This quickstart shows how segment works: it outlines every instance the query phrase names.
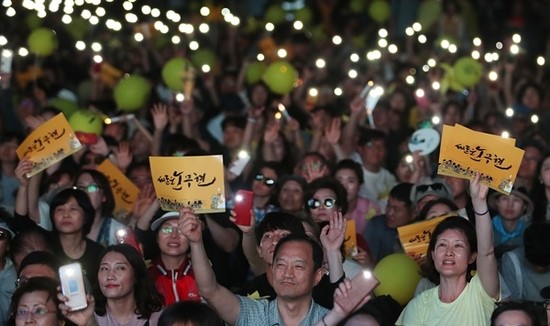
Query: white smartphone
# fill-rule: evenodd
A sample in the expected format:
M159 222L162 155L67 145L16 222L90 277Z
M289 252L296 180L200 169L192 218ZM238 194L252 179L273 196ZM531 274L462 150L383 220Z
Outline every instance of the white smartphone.
M229 168L229 172L236 176L242 175L241 174L250 160L251 158L248 152L241 150L238 154L238 158L230 164Z
M69 300L65 303L69 308L70 311L74 311L83 309L87 307L86 293L81 265L78 263L73 263L64 265L59 268L59 275L61 284L62 292Z
M0 73L2 73L7 74L12 72L13 51L7 49L3 49L1 54L0 67Z

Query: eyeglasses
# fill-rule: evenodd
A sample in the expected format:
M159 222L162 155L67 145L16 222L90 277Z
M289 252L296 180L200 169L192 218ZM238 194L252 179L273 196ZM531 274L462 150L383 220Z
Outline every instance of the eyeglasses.
M54 311L50 311L45 307L40 306L36 306L31 309L23 308L22 307L17 309L16 315L16 319L27 319L28 315L31 314L33 318L39 318L44 316L49 313L55 313Z
M446 190L443 184L439 183L433 183L435 184L423 185L418 185L416 188L417 192L425 192L429 190L430 188L434 191L437 191Z
M17 288L28 281L28 278L24 276L20 276L15 282L15 287Z
M91 185L83 186L76 186L72 188L77 189L78 189L88 193L94 193L98 192L101 188L99 185L95 184L89 184Z
M175 226L165 226L160 229L160 230L162 234L167 235L171 234L175 232L178 234L181 234L181 232L179 228Z
M330 209L334 207L336 202L336 199L332 198L326 198L322 201L318 199L314 198L310 199L309 199L307 203L309 208L311 209L315 209L320 208L322 203L325 208Z
M266 186L270 187L274 185L275 185L276 181L274 179L265 177L263 174L258 174L255 176L255 180L258 181L263 182Z

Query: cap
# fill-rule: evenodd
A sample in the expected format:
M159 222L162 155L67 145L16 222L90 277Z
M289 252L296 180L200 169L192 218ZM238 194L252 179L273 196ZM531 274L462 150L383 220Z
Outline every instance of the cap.
M4 221L0 221L0 229L4 229L4 230L8 231L12 239L15 235L15 233L8 224Z
M527 189L522 186L520 187L515 187L511 190L510 195L514 195L520 198L524 201L526 210L525 213L530 214L533 212L534 205L527 193ZM497 211L497 202L499 197L505 195L499 192L493 192L488 199L488 204L491 209Z
M171 219L178 219L179 217L179 212L173 211L169 212L167 212L163 214L160 218L156 219L151 225L151 229L152 231L156 231L162 224L165 221Z
M452 190L448 183L444 179L438 178L430 179L432 178L427 178L412 186L410 198L415 207L421 199L429 195L433 195L439 198L446 198L452 200Z

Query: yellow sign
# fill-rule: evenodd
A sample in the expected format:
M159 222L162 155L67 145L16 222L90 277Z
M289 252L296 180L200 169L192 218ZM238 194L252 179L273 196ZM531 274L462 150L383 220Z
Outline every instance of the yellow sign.
M138 187L129 179L108 159L105 159L97 168L97 170L105 175L109 181L110 186L115 200L115 205L114 216L117 220L122 221L126 220L126 219L132 211L138 198L139 193L140 191Z
M29 157L33 164L32 171L26 175L30 177L49 167L76 152L82 148L81 144L65 117L61 112L59 114L45 122L38 128L33 131L22 143L17 149L16 152L19 158Z
M457 125L453 126L443 125L441 145L437 174L456 177L466 179L470 179L477 170L480 174L480 181L495 190L508 195L512 189L524 152L524 151L514 146L516 140L499 137L495 135L474 131L462 126Z
M442 216L403 226L397 229L400 241L406 254L413 258L422 257L426 255L431 236L436 226L443 220L450 216L461 216L460 212L452 212Z
M202 213L225 212L224 171L223 160L221 155L211 155L209 156L173 157L150 157L150 164L154 188L161 208L166 211L175 211L182 207L192 207L198 215Z
M346 228L344 237L344 241L345 251L347 256L354 256L353 254L357 252L357 240L356 225L355 220L351 219L346 221Z

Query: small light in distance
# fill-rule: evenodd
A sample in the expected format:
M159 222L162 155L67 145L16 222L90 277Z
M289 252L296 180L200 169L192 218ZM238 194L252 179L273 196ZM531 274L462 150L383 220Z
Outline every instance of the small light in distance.
M432 86L432 89L437 90L439 90L441 86L439 82L438 81L434 81L431 86Z
M310 88L308 92L309 96L314 97L318 96L318 90L315 88Z
M209 31L209 25L205 23L203 23L199 25L199 31L204 34L208 33Z
M82 51L86 49L86 44L82 41L77 41L75 44L75 46L77 50Z
M277 53L278 57L281 58L285 58L287 55L287 51L284 49L282 48L278 50Z
M27 49L23 47L20 47L18 51L18 55L22 57L26 57L29 53Z
M414 29L411 27L407 27L405 31L406 35L411 36L415 35L414 34Z
M488 75L489 80L494 82L495 81L498 79L498 73L495 71L490 71Z
M437 125L441 123L441 118L439 116L435 115L431 118L432 124Z
M191 41L189 44L189 48L194 51L195 49L196 51L199 47L199 43L196 41Z
M134 36L134 38L136 42L142 42L144 40L144 36L143 34L138 32L139 33L135 33Z
M390 44L388 47L388 51L393 54L397 53L398 51L398 47L394 44Z
M269 32L273 31L275 26L274 25L273 23L269 22L265 24L265 27L266 31L270 31Z
M173 44L180 44L181 42L181 38L177 35L173 35L175 36L172 36L171 40Z
M516 44L514 44L510 46L510 53L515 55L519 53L519 46Z
M510 137L510 133L508 131L504 131L501 133L501 137L504 138L508 138Z
M89 20L89 23L92 25L97 25L99 23L99 19L98 17L94 15L95 16L91 16Z
M386 38L388 35L388 31L385 29L383 28L378 31L378 36L381 38Z
M479 59L481 55L479 51L475 50L471 53L472 58L477 60Z
M339 35L335 35L332 39L333 44L338 45L340 45L342 43L342 39Z
M410 76L407 76L405 80L407 83L407 84L411 85L414 84L415 80L415 78L414 77L409 75Z
M514 110L511 108L507 108L505 111L505 115L508 117L513 117L514 113Z
M534 125L535 124L539 122L539 119L538 115L534 114L531 117L531 121Z
M418 22L414 22L416 23L413 23L412 27L415 32L420 32L422 29L422 25Z
M427 42L427 38L424 34L420 34L418 37L418 42L422 44L426 43Z
M427 64L431 67L435 67L437 63L435 59L431 58L427 61Z
M426 64L422 66L422 71L427 72L430 70L430 66Z
M479 37L475 37L473 40L474 47L475 46L481 46L482 42L480 38Z
M96 54L96 55L93 56L93 60L94 62L99 64L99 63L103 62L103 59L101 55Z
M155 18L158 18L159 17L161 13L159 9L157 8L153 8L151 11L151 16Z
M456 53L458 49L456 45L454 44L450 44L448 48L449 52L452 53Z
M265 56L261 53L259 53L256 57L256 58L258 61L262 61L265 60Z
M72 21L72 17L69 15L66 14L62 16L62 19L61 19L64 24L70 24Z
M382 38L378 40L378 46L382 48L383 48L387 47L388 43L388 41L386 39Z
M514 34L512 37L512 41L517 44L521 43L521 35L517 34Z
M545 58L543 56L539 56L537 59L537 64L540 66L544 66L545 64Z
M339 87L336 87L334 90L334 94L337 96L341 96L343 94L343 90Z
M315 62L316 67L321 69L325 67L326 65L326 61L324 59L320 58L318 58Z
M493 52L491 55L492 61L495 62L499 60L499 54L497 52Z
M145 15L149 15L151 12L151 7L148 5L144 5L143 7L142 5L141 12Z
M425 91L422 89L420 88L416 90L415 93L416 97L421 98L425 96Z
M353 62L358 62L359 60L359 55L356 53L352 53L350 56L350 60Z
M503 47L503 43L501 42L497 42L495 46L497 49L501 50Z
M494 60L491 59L493 58L491 53L485 53L484 58L484 60L488 63L490 63Z
M200 14L204 17L208 16L210 13L210 9L208 7L204 6L200 8Z
M354 69L350 69L348 72L348 76L353 79L357 78L358 74L358 72Z
M450 43L448 40L444 39L442 40L441 40L440 44L442 48L447 49L449 47Z
M91 45L91 49L95 52L100 52L102 50L102 46L101 44L97 42L93 42Z
M205 64L203 65L202 65L201 69L203 73L207 73L211 71L211 69L209 65Z
M5 36L1 35L0 36L0 46L5 46L8 42L7 38Z
M298 20L293 23L293 28L296 30L302 30L304 25L303 24L301 21Z

